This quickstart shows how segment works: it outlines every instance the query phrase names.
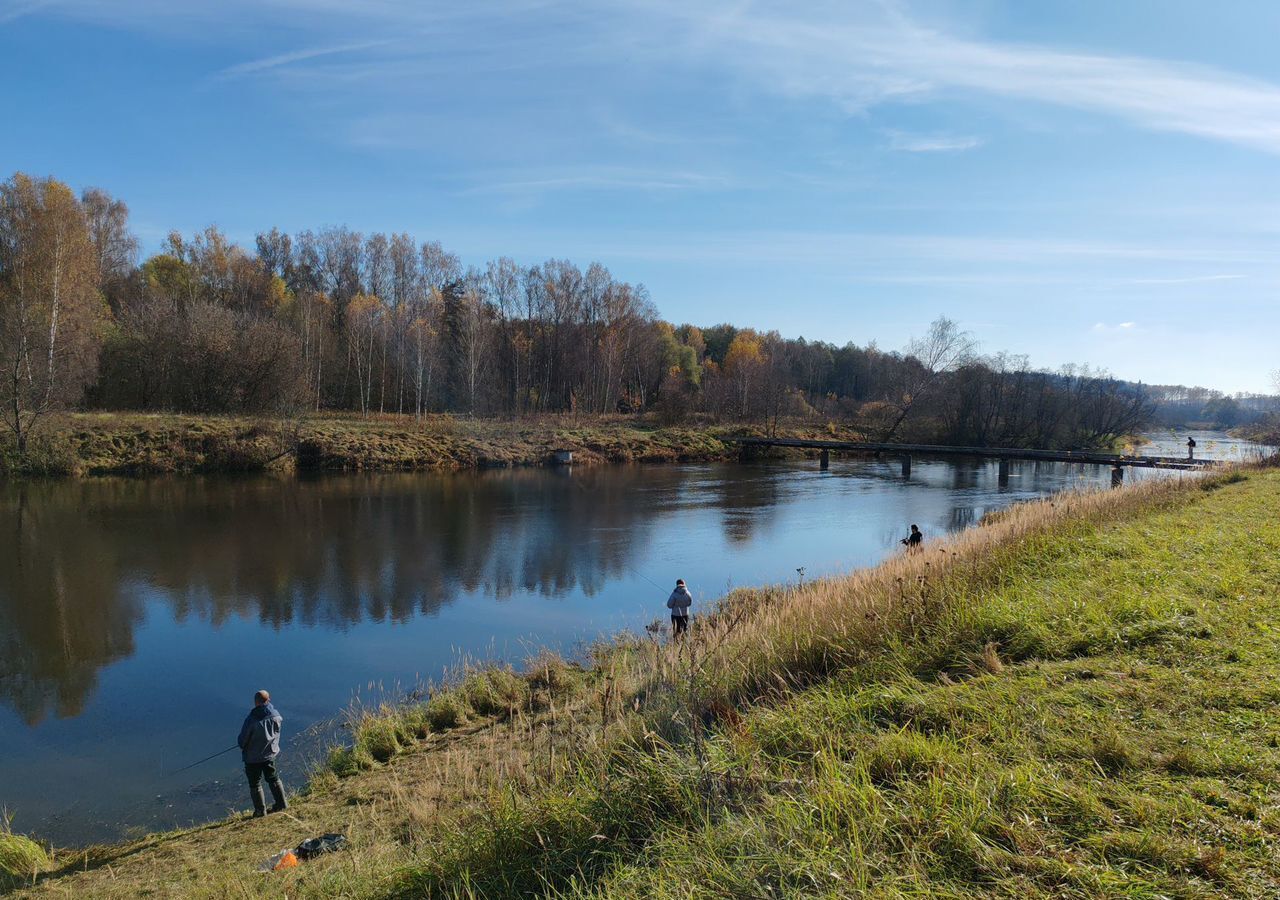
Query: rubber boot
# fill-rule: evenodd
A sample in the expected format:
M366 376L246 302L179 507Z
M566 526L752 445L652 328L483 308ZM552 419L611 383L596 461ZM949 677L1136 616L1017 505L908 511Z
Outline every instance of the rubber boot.
M278 777L267 782L270 789L274 802L269 811L273 813L285 810L288 806L285 797L281 780Z
M250 794L254 809L253 817L263 817L266 813L264 794L260 783L252 783L250 786Z

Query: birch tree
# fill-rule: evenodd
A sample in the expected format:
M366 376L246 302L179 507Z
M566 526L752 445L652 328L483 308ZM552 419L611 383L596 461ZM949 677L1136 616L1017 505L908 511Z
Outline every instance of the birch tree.
M68 186L53 179L35 179L19 173L0 186L0 401L4 405L3 419L14 435L20 453L26 452L31 432L46 414L79 400L96 373L98 353L107 312L98 288L98 272L84 212Z

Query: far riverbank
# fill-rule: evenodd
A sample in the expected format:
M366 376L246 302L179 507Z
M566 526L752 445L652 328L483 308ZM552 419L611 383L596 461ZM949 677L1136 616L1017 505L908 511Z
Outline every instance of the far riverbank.
M139 476L178 474L440 471L550 465L557 451L570 450L575 464L718 461L732 458L737 450L721 438L754 430L738 425L664 426L632 417L553 417L517 420L461 419L439 414L418 420L395 416L313 415L288 418L97 412L69 414L48 422L34 440L26 460L19 460L10 442L3 448L4 470L14 475ZM785 429L796 437L820 434L813 428Z
M87 412L61 415L44 423L33 437L25 458L18 455L11 437L0 441L0 476L116 476L135 477L203 474L454 471L555 465L560 451L570 451L574 464L719 462L738 459L740 449L728 439L740 435L856 441L874 439L854 426L833 423L783 422L775 426L701 421L672 425L637 416L553 416L516 419L462 418L435 414L419 420L393 415L362 417L351 414L314 414L285 418L167 413ZM1116 441L1117 450L1139 452L1143 438L1129 437ZM915 436L903 440L932 444Z

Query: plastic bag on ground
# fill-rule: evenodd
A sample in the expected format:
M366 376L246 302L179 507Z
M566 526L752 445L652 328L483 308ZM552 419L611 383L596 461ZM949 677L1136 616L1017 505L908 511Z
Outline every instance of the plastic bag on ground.
M262 863L257 869L264 872L277 871L298 866L299 859L293 848L286 848Z

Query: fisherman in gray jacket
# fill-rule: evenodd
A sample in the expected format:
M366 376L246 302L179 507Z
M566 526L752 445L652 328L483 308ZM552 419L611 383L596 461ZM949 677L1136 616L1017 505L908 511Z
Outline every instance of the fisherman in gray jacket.
M677 637L688 630L689 618L689 612L693 599L683 579L678 579L674 590L669 597L666 604L671 613L673 636Z
M278 812L287 808L283 787L276 770L275 761L279 753L282 716L271 703L269 693L265 690L258 690L254 697L254 706L244 721L237 743L241 750L254 808L253 817L262 817L268 812ZM264 777L273 796L274 804L270 810L266 809L261 783Z

